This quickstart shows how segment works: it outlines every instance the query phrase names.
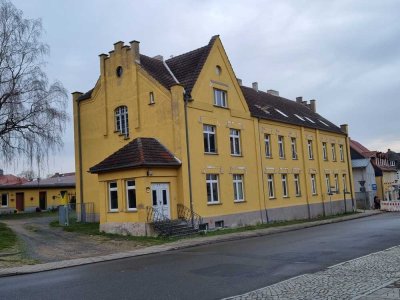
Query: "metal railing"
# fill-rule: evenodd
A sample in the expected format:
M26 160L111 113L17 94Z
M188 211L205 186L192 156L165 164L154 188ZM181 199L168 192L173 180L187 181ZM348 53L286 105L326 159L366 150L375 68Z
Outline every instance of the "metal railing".
M196 229L200 229L199 228L202 223L202 217L198 214L191 210L187 207L181 204L179 204L177 205L178 211L178 218L182 220L186 221L186 223Z

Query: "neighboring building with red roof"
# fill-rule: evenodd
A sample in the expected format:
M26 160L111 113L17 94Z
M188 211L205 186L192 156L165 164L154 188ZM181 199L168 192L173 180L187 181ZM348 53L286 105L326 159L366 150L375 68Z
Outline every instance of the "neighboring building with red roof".
M0 170L0 186L3 185L7 185L22 184L28 181L26 178L20 177L10 174L4 174L4 172L1 168Z

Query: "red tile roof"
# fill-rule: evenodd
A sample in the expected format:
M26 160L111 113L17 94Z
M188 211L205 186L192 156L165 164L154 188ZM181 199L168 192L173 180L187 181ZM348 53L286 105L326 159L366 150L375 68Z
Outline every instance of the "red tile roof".
M361 155L367 158L372 157L374 154L374 152L376 153L376 151L375 151L371 151L360 143L352 139L350 139L350 147L355 151Z
M21 184L29 181L25 178L19 177L9 174L5 175L0 176L0 185L10 185Z
M88 170L92 173L100 173L123 169L146 167L179 167L181 163L170 151L157 140L153 138L140 137L135 139Z

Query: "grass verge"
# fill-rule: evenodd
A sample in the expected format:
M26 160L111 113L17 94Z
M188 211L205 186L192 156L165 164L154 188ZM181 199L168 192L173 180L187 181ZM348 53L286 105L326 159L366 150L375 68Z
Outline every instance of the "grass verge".
M6 249L8 249L12 248L16 245L17 241L17 237L15 233L3 223L0 223L0 252Z

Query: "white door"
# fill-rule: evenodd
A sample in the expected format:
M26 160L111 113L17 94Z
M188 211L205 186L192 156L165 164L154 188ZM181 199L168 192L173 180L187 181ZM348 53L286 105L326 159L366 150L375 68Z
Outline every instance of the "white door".
M152 194L152 198L153 208L159 211L165 216L169 218L170 218L170 211L169 190L169 184L165 183L153 183L151 184Z

